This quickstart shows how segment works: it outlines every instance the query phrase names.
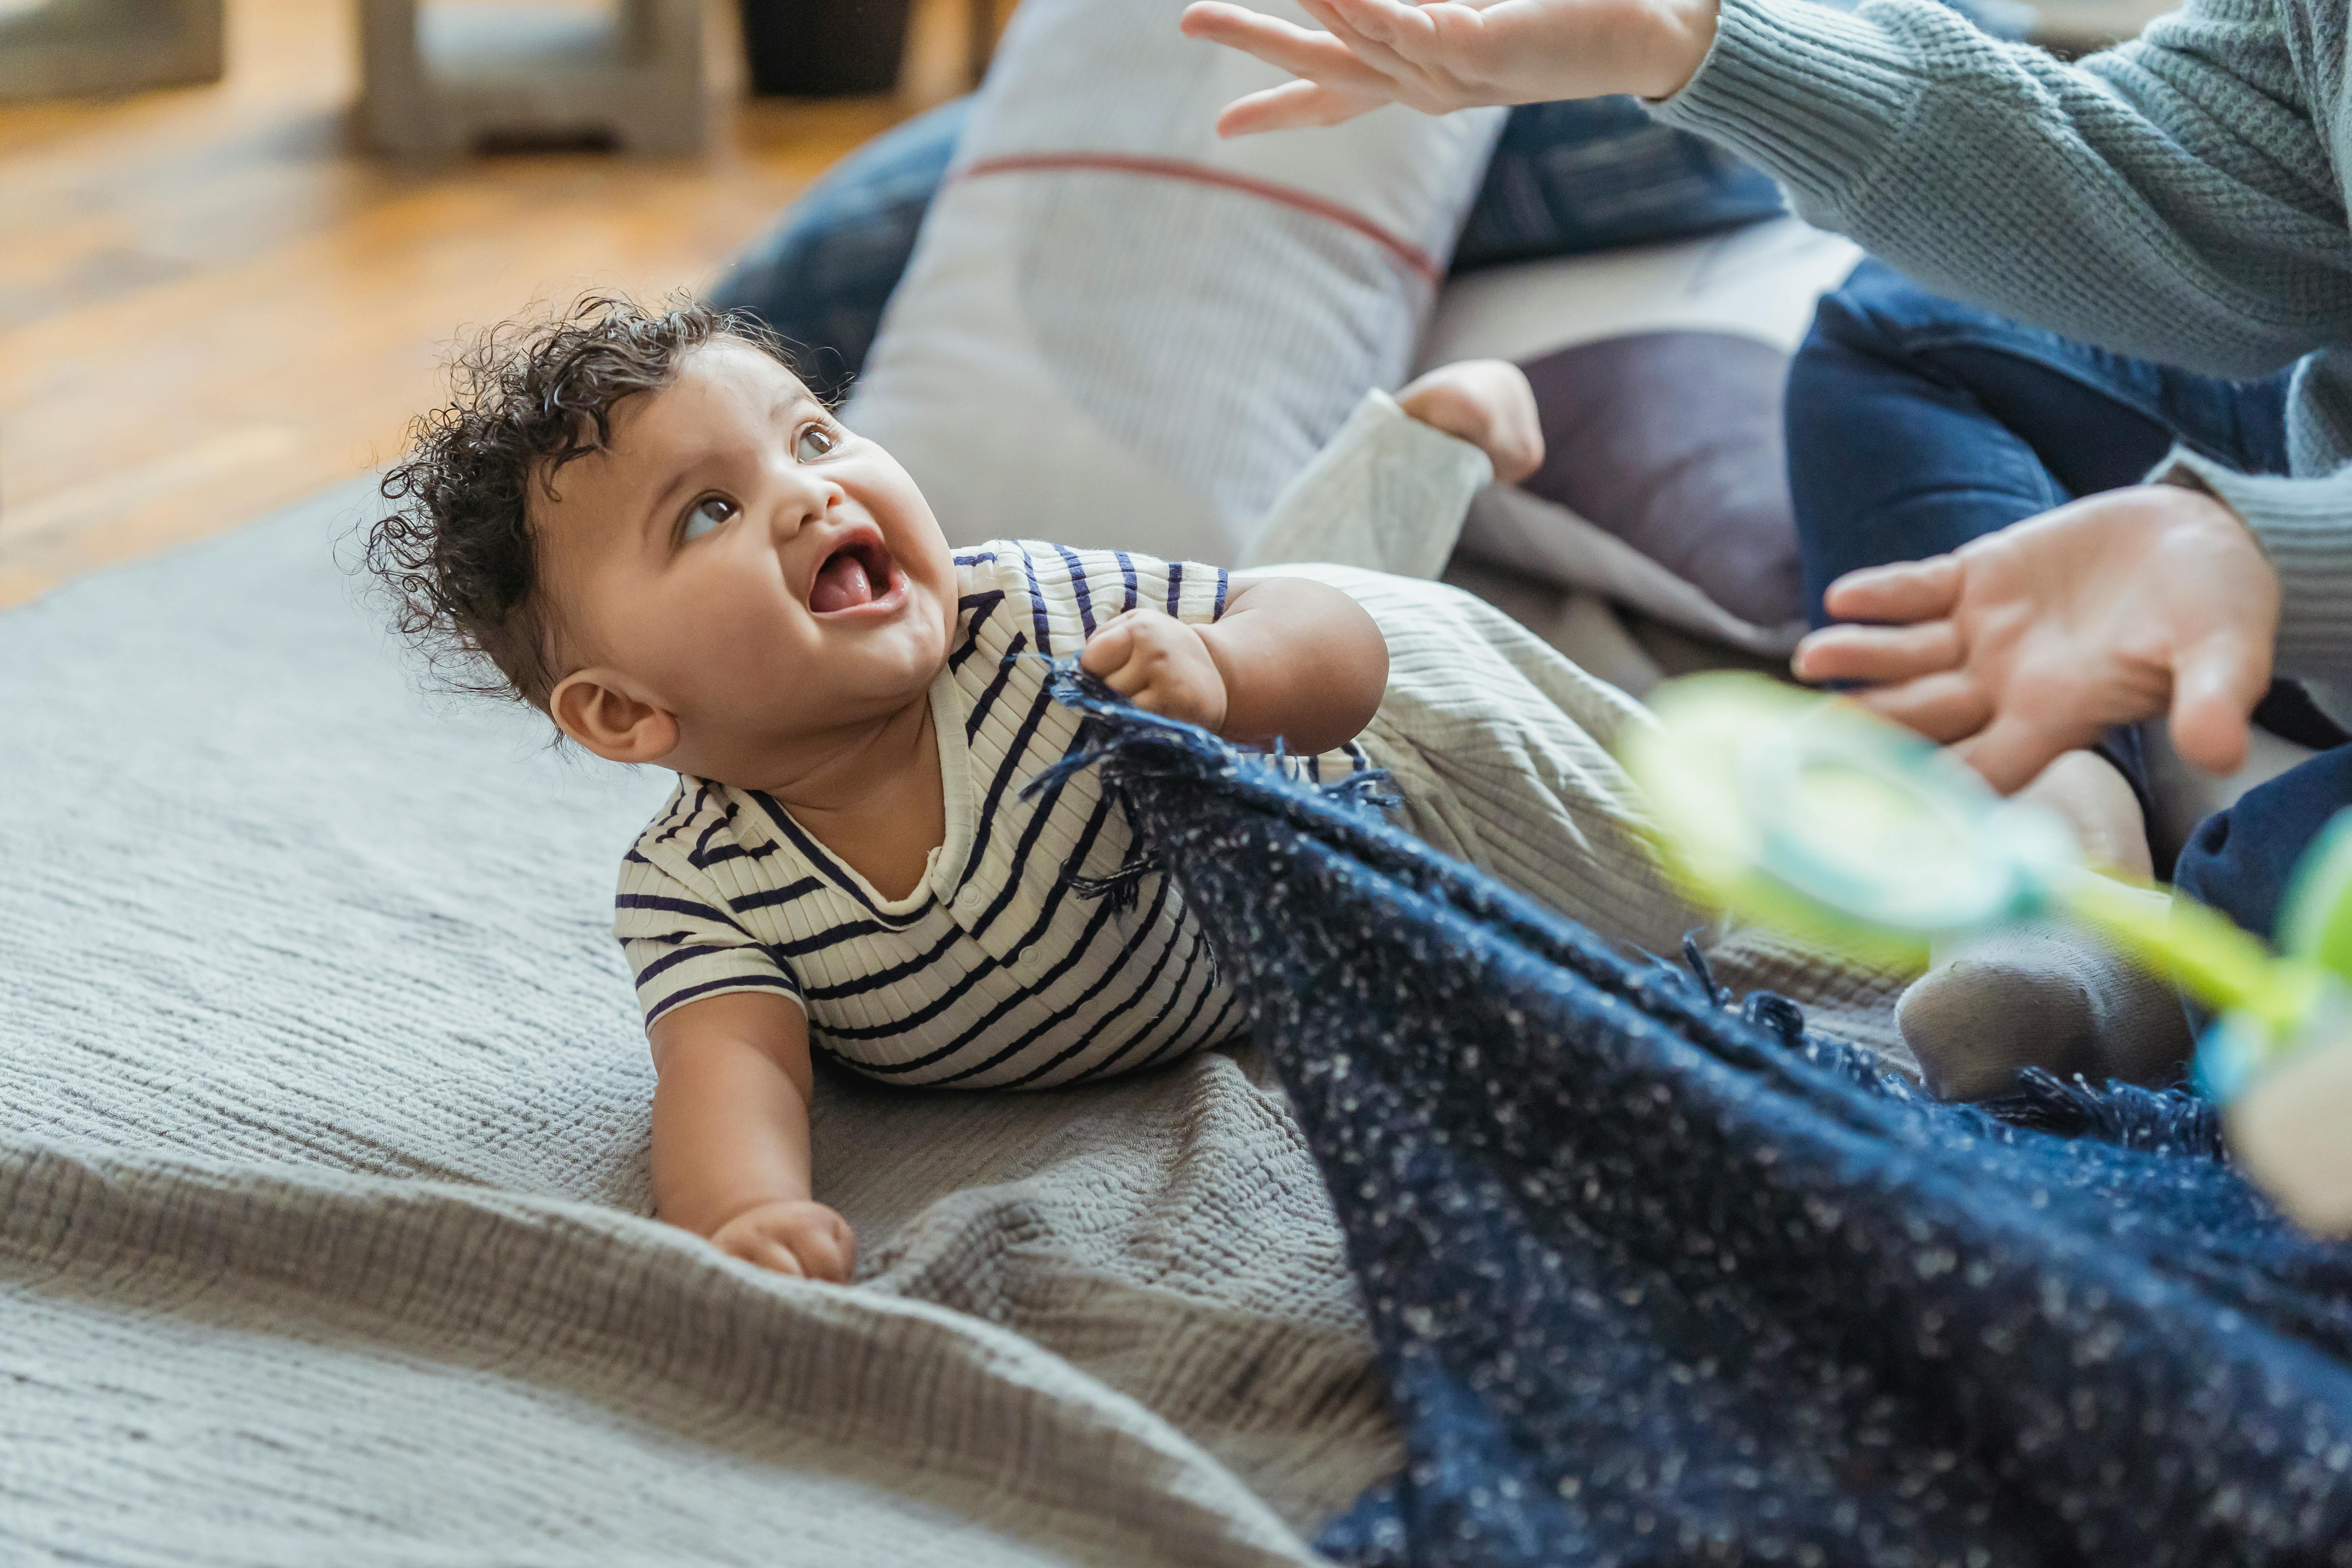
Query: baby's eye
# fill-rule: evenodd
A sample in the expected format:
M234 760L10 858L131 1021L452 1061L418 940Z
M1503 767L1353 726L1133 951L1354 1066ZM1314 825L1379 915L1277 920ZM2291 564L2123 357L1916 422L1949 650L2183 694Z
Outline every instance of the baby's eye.
M795 458L802 461L812 461L828 455L838 447L840 441L838 434L822 425L812 425L800 431L795 442Z
M735 504L722 497L712 496L698 500L686 516L681 536L684 541L690 541L714 530L735 514L738 509Z

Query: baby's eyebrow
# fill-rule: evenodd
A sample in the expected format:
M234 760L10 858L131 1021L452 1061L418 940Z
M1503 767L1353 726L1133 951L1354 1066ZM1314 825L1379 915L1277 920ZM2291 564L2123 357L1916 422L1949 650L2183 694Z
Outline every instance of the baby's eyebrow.
M646 506L640 531L646 536L659 537L667 531L667 520L674 508L677 496L687 485L700 459L698 454L695 458L677 464Z
M645 536L658 538L666 534L668 517L679 491L685 489L695 469L709 454L700 452L677 466L648 502L640 528ZM794 385L772 403L768 416L772 423L782 424L805 405L824 413L824 406L805 385L795 381Z

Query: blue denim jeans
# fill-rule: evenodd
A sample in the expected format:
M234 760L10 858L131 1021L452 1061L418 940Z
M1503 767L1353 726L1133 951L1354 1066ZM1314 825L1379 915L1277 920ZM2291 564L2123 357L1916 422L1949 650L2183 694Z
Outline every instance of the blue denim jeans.
M1848 570L1937 554L2081 496L2137 483L2177 441L2241 471L2285 473L2284 376L2238 384L2117 355L1929 293L1877 260L1866 260L1822 305L1791 368L1786 407L1789 466L1807 592L1819 626L1822 591ZM2292 866L2334 810L2352 802L2352 749L2307 763L2199 826L2171 868L2176 886L2267 935ZM2256 714L2269 727L2305 744L2336 747L2345 737L2295 687L2279 686ZM2147 776L2137 733L2119 731L2100 747L2146 797Z
M1874 258L1821 301L1813 328L1791 366L1786 406L1789 464L1807 591L1818 626L1822 591L1846 571L1939 553L2082 496L2137 483L2177 441L2241 471L2285 473L2284 379L2234 384L2108 353L1929 293Z

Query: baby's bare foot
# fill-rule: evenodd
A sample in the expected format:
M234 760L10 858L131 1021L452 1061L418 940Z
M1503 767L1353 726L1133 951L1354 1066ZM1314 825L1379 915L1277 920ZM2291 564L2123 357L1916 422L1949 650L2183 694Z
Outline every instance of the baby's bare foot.
M1506 361L1488 359L1459 361L1433 370L1407 385L1395 397L1401 408L1411 417L1480 447L1489 458L1499 481L1513 484L1533 473L1542 463L1545 448L1537 404L1527 378L1517 366Z

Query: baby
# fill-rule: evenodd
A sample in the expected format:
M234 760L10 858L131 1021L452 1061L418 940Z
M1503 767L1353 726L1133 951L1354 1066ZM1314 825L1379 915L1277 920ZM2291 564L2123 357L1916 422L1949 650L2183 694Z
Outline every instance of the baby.
M884 449L843 426L766 341L692 304L657 312L596 299L553 323L497 330L460 361L455 403L417 423L415 448L384 484L400 511L375 527L368 560L399 597L403 629L440 651L488 658L505 685L596 756L676 771L678 788L624 858L614 928L633 969L657 1070L650 1173L658 1213L737 1257L783 1273L845 1281L855 1262L849 1226L811 1194L812 1048L880 1080L929 1088L1036 1089L1135 1070L1234 1038L1243 1015L1171 881L1149 873L1128 899L1087 895L1131 861L1129 826L1086 770L1032 797L1023 785L1080 746L1080 719L1045 692L1050 659L1069 658L1138 705L1246 743L1285 742L1279 764L1317 778L1375 762L1357 742L1384 707L1391 649L1374 616L1333 583L1025 542L950 550L917 486ZM1532 395L1515 366L1468 361L1360 409L1342 447L1415 454L1405 468L1448 475L1429 527L1451 530L1476 483L1529 473L1542 453ZM1410 584L1470 606L1439 610L1425 634L1472 693L1428 700L1424 732L1514 691L1557 718L1540 645L1452 590ZM1328 504L1368 458L1311 468Z

